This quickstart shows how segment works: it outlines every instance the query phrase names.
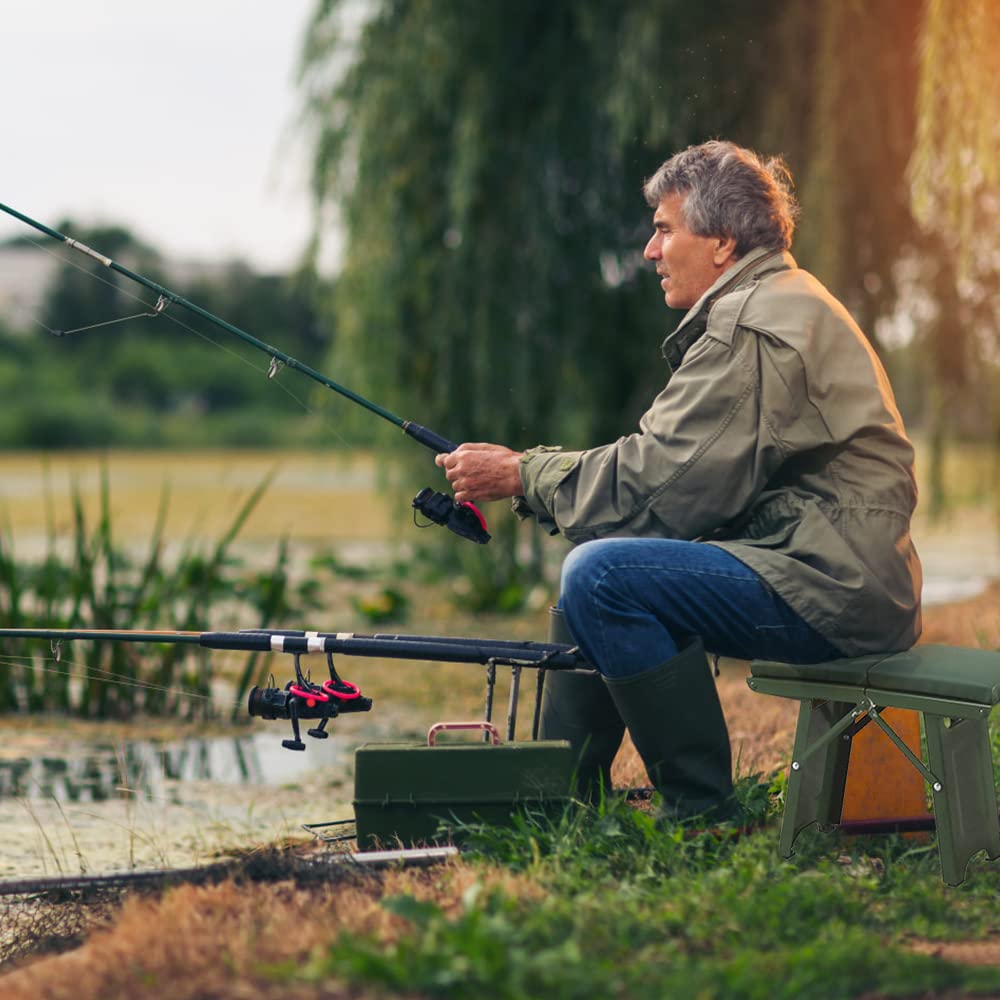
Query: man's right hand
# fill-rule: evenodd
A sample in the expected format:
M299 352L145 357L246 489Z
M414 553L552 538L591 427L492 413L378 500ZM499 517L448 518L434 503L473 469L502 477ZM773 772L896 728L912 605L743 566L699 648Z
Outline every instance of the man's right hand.
M456 502L478 502L505 499L521 494L520 462L521 454L501 445L486 443L463 443L454 452L439 454L436 458L436 464L443 468L454 493Z

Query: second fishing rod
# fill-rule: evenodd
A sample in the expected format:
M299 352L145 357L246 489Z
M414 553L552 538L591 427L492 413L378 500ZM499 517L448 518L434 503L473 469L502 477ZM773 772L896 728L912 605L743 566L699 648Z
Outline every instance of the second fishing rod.
M166 305L174 304L228 332L269 356L272 361L267 375L272 378L282 366L297 371L398 427L415 440L435 453L447 453L457 449L455 443L423 425L404 419L353 391L274 346L265 342L152 280L128 268L97 250L28 216L1 202L0 210L23 223L89 257L111 270L157 294L162 304L157 305L156 312L161 312ZM490 540L485 518L472 503L458 503L446 494L434 491L429 487L420 491L412 502L413 509L435 523L446 527L461 537L483 545Z

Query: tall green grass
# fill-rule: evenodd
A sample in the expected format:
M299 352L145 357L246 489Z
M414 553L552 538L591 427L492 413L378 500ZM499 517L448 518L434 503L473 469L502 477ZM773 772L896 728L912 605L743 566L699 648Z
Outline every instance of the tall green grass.
M233 543L271 481L267 476L240 505L227 528L214 544L204 546L189 538L175 557L166 559L164 531L170 491L163 489L145 554L136 560L114 541L108 472L103 468L97 523L88 523L80 490L72 488L72 536L61 539L51 515L51 492L46 490L47 520L46 552L38 562L18 559L9 521L0 530L0 621L9 628L57 628L207 630L215 612L240 625L263 627L285 613L298 613L313 600L308 586L296 588L289 582L287 544L279 542L272 565L264 572L247 572L232 552ZM217 713L212 696L213 667L209 651L180 645L87 641L67 646L58 657L48 642L0 640L0 712L50 711L90 718L123 718L139 713L206 719ZM255 653L247 658L237 683L232 713L236 718L240 699L266 668L266 662Z

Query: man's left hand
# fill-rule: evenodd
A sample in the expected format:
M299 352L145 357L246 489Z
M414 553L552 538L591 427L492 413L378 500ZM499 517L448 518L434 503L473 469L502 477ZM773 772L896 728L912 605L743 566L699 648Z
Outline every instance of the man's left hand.
M438 455L435 460L437 465L443 468L454 493L456 502L492 501L516 496L522 492L519 464L521 454L503 446L489 443L463 443L454 452Z

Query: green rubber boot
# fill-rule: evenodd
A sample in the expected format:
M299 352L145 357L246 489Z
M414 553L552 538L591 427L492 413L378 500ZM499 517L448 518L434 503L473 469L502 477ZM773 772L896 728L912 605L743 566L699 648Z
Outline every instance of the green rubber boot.
M603 679L598 673L555 670L546 673L539 727L539 738L544 740L567 739L578 756L576 767L577 796L584 801L596 801L611 791L611 765L622 741L625 726Z
M539 724L539 739L566 739L579 756L576 768L578 797L585 801L597 801L611 790L611 765L622 741L625 727L602 677L597 672L565 671L553 670L546 673ZM550 608L549 641L573 644L574 640L566 627L560 608Z
M605 678L605 683L657 790L663 795L663 818L681 820L698 816L713 822L729 821L738 815L733 791L729 737L713 677L700 639L694 639L671 659L643 673L623 678Z

